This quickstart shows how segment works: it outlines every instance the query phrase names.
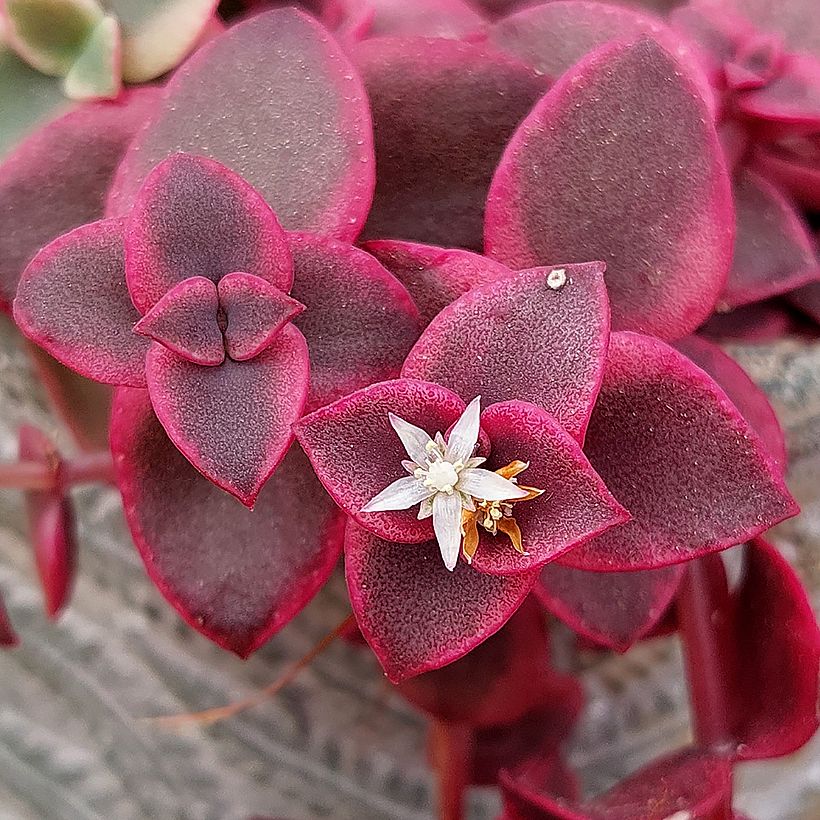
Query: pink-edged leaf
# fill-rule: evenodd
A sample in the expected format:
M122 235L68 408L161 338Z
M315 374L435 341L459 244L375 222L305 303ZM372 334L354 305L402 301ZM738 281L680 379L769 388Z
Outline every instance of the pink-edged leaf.
M366 96L355 71L338 46L318 23L291 8L260 13L203 46L174 76L167 86L160 110L132 145L119 171L108 206L119 213L127 212L144 178L156 164L178 150L207 155L237 172L261 193L289 230L310 230L352 240L358 235L370 204L373 185L372 136Z
M789 0L785 3L780 0L731 0L732 6L762 30L782 35L791 50L809 52L820 59L820 20L817 13L817 7L813 0ZM725 5L728 0L724 0L720 5Z
M385 38L363 41L353 53L369 95L373 117L376 160L376 187L373 206L363 232L366 239L394 238L478 250L482 245L484 203L495 167L515 129L546 89L547 81L535 71L483 45L445 39Z
M534 599L528 599L501 629L459 660L440 668L411 678L399 684L398 691L403 697L435 719L449 723L463 723L475 728L506 724L520 719L537 707L543 707L554 692L553 671L548 665L550 648L544 611Z
M820 210L820 140L807 137L793 137L788 140L757 147L751 156L750 161L753 168L791 194L800 204L811 210Z
M739 95L736 101L737 108L745 115L784 125L813 129L820 128L820 58L813 58L800 55L789 55L776 76L762 87Z
M193 363L212 366L221 364L225 357L225 347L218 322L219 298L216 285L211 280L201 276L195 276L181 281L162 296L134 327L135 332L160 343L171 351Z
M305 606L329 576L341 549L343 520L315 478L307 461L294 447L260 493L253 513L201 476L172 445L152 411L147 392L139 390L119 390L116 397L112 419L112 446L126 518L136 545L154 583L190 625L220 645L244 657L256 650Z
M818 273L818 280L797 290L790 295L790 300L797 308L810 317L820 325L820 273Z
M770 404L766 395L734 360L719 347L703 338L693 336L676 342L675 347L710 375L724 391L767 448L783 472L787 465L787 452L785 438L774 410Z
M425 541L434 537L430 519L418 521L416 509L362 514L362 507L395 480L406 474L402 466L408 455L390 422L391 413L424 430L432 437L438 432L445 433L464 411L465 404L456 394L439 385L408 379L401 379L372 385L303 417L295 427L296 436L308 456L319 479L339 506L359 524L386 540L408 543Z
M580 635L596 643L623 653L640 639L650 633L664 616L678 589L683 570L680 565L636 572L592 572L565 566L559 561L543 567L534 591L548 609Z
M485 23L481 15L465 0L415 0L411 4L400 0L361 0L369 9L372 15L367 31L369 37L398 36L421 36L459 39L480 33Z
M60 484L61 460L52 442L38 429L24 424L19 431L19 460L43 464L53 471L55 485L52 489L26 492L26 505L30 537L33 544L38 574L44 593L46 614L53 619L57 617L69 599L76 571L77 548L73 512L70 499L66 497Z
M304 305L293 299L260 277L236 271L224 277L218 283L219 304L225 314L227 325L224 331L224 346L229 356L236 361L243 361L254 357L271 344L275 337L286 324L304 309Z
M217 283L223 275L239 271L259 277L288 292L292 282L292 262L285 234L271 208L254 188L225 166L204 157L178 153L159 164L149 175L140 189L129 217L126 235L127 285L134 304L141 313L146 313L173 287L186 278L200 275Z
M753 171L743 169L735 179L734 190L736 221L736 238L731 272L718 306L721 311L782 294L806 283L816 276L817 264L813 241L801 216L792 203L770 182Z
M736 609L735 615L738 676L735 709L736 756L740 759L764 759L791 753L807 742L818 728L817 695L820 672L820 633L806 593L793 569L774 547L758 537L746 547L744 572L740 586L735 593Z
M145 384L145 357L150 341L135 333L133 327L140 317L130 299L126 285L124 251L124 220L110 219L79 227L53 241L38 253L23 273L14 304L14 318L21 331L59 361L87 377L104 383L140 386Z
M670 339L693 331L711 312L725 284L731 260L734 221L729 180L711 118L693 80L684 67L654 41L643 40L634 45L605 46L567 72L527 117L506 149L491 186L487 205L485 243L488 254L512 267L594 259L606 261L613 327L641 330Z
M657 339L628 332L613 333L604 378L586 439L585 452L611 492L632 514L633 520L583 544L565 555L565 563L578 568L611 571L656 568L681 562L744 542L799 511L783 482L781 468L724 393L713 380L681 354Z
M725 313L715 313L697 332L702 335L717 340L728 340L735 339L753 343L769 341L786 336L795 328L795 317L786 307L776 301L767 301L744 306Z
M403 361L419 334L419 315L407 290L375 260L363 251L332 239L302 234L290 234L294 266L293 296L307 307L294 321L307 340L311 358L311 387L308 403L309 408L319 407L374 382L398 376Z
M649 764L602 795L580 804L573 804L562 796L553 796L541 791L542 784L533 782L528 774L516 777L502 775L501 782L506 820L643 820L670 820L677 815L695 820L732 820L731 799L732 794L730 762L726 758L693 749L686 749Z
M0 309L9 311L21 273L39 249L60 235L76 227L100 218L103 214L105 196L114 172L128 143L156 103L159 91L146 88L125 92L117 102L87 103L37 130L0 164Z
M508 268L488 258L465 250L451 249L394 240L375 240L364 244L364 249L378 260L406 287L420 311L422 322L425 326L449 304L472 288L511 275Z
M13 648L19 644L19 639L13 628L3 601L2 595L0 595L0 647L7 649Z
M267 349L254 359L240 362L228 358L218 367L201 366L185 360L157 343L151 344L146 363L148 389L155 412L172 441L202 474L251 508L260 490L287 452L293 439L291 428L301 414L308 392L309 368L307 345L299 332L291 326L285 326Z
M350 520L345 535L345 569L351 604L361 631L378 658L388 678L395 683L415 675L437 669L462 657L496 632L513 615L531 589L538 573L526 573L505 577L480 573L461 561L451 573L442 564L439 548L435 540L412 544L384 541Z
M528 401L550 412L572 436L582 441L602 377L609 330L609 309L601 262L530 270L472 289L434 318L410 353L401 372L404 377L424 379L449 387L467 401L480 394L484 406L504 400Z
M524 556L517 552L503 533L493 537L479 526L480 543L472 564L480 571L505 575L539 568L592 537L629 520L629 514L611 495L582 452L578 443L550 415L540 408L523 402L511 401L491 405L481 414L481 426L490 439L492 448L485 469L496 470L516 460L528 462L529 466L519 477L520 484L545 491L537 498L514 505L513 512L523 537Z

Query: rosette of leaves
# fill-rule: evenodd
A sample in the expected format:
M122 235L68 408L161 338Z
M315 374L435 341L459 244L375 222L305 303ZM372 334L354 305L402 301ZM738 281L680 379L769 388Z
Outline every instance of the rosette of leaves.
M29 66L46 75L62 78L62 90L71 99L116 98L123 83L141 83L157 78L177 65L195 46L215 12L218 0L3 0L1 11L5 39L11 47Z

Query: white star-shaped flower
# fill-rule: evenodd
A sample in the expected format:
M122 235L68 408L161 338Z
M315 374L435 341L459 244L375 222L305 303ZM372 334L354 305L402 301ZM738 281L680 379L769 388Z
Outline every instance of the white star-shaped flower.
M423 519L432 516L434 530L445 566L452 572L457 562L462 540L462 509L475 510L474 499L501 501L521 499L529 494L513 482L479 466L485 459L472 457L479 435L480 397L475 397L453 427L447 441L439 431L433 439L423 430L391 413L389 418L409 457L402 465L410 475L396 480L379 493L362 508L362 512L377 512L408 509L420 503L418 518Z

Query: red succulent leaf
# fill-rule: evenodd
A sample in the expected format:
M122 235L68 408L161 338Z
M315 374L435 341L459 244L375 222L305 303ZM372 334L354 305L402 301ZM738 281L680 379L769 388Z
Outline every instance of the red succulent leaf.
M53 241L38 253L23 273L14 304L14 318L21 331L58 360L85 376L104 383L145 386L144 362L150 341L133 332L134 323L140 318L131 301L126 286L124 254L124 220L110 219L79 227Z
M557 561L544 567L533 591L548 609L580 635L598 644L623 653L640 639L648 635L663 618L678 589L684 568L679 565L635 572L594 572L576 569Z
M711 312L725 284L731 260L733 236L733 212L730 186L716 132L697 85L684 66L651 39L632 45L612 45L595 52L563 76L523 122L507 148L491 185L486 214L485 244L488 254L512 267L526 267L558 260L605 259L614 328L640 329L667 338L678 338L694 330Z
M430 435L447 430L459 418L465 407L464 403L456 394L439 385L408 379L401 379L372 385L343 398L302 418L295 427L296 436L309 458L318 477L336 503L359 524L386 540L406 543L421 542L434 537L431 520L417 520L417 510L362 513L361 509L390 483L402 475L402 462L407 459L407 454L389 419L391 413L427 431Z
M401 682L398 687L399 694L438 721L466 724L472 727L487 727L517 721L537 707L543 707L554 693L553 672L549 665L549 641L544 612L535 600L528 599L501 629L461 659L445 666Z
M511 617L530 591L537 576L535 572L503 577L478 572L464 562L459 562L452 573L443 569L438 545L434 540L413 544L384 541L349 520L345 538L345 568L351 603L360 628L392 683L397 683L409 677L441 667L462 657L492 635Z
M609 314L602 262L530 270L473 289L442 311L429 325L411 351L402 370L403 377L423 379L441 384L459 394L465 401L481 394L484 406L504 400L525 400L545 409L575 438L582 441L602 377L609 330Z
M161 109L134 141L119 170L108 205L118 213L127 212L144 178L156 164L178 150L207 155L233 169L258 190L290 230L310 230L352 240L358 235L369 207L373 185L372 138L366 96L354 70L340 48L317 22L291 8L260 13L207 43L176 72L166 88Z
M112 445L127 522L150 576L168 600L190 625L217 643L245 658L257 649L304 607L329 576L341 550L343 519L315 479L309 464L296 447L292 449L260 494L253 513L201 476L170 442L154 414L146 391L118 390L112 418Z
M717 340L728 339L736 339L752 343L763 342L781 338L789 334L795 328L795 317L785 306L775 301L767 301L744 306L725 313L716 313L699 329L698 333Z
M790 192L797 201L807 208L820 211L820 166L817 161L820 156L820 140L816 143L808 139L791 138L788 143L781 142L757 147L750 159L752 167L766 177Z
M807 283L816 276L817 266L813 241L801 216L792 203L770 182L753 171L743 169L734 182L734 193L736 213L736 238L731 272L718 309L725 310L781 294Z
M485 468L496 470L516 460L524 460L530 465L520 477L521 484L544 490L541 496L514 506L514 516L523 536L524 556L512 549L505 536L492 536L479 527L480 544L473 560L473 566L480 571L505 575L538 568L590 538L630 519L629 514L612 496L585 457L578 444L553 417L540 408L524 402L511 401L491 405L481 414L481 426L489 437L492 449Z
M731 765L727 759L693 749L685 749L648 765L600 796L574 806L562 796L552 796L541 791L543 783L532 783L534 778L528 773L515 777L502 774L501 785L504 798L505 820L651 820L670 820L677 815L695 820L732 820L731 799Z
M292 281L292 262L285 234L271 208L253 187L226 167L204 157L178 153L161 162L148 176L139 191L129 217L126 235L126 259L128 287L134 304L141 313L146 313L172 288L189 277L200 276L218 282L222 276L239 271L260 277L281 290L289 291Z
M0 309L10 311L20 275L37 251L52 240L71 229L100 218L103 214L105 197L113 174L126 147L156 102L159 92L154 89L144 88L125 92L116 102L87 103L37 130L0 163Z
M368 92L373 116L376 160L376 186L373 206L364 230L364 238L375 239L386 237L479 250L482 245L484 203L493 173L508 140L547 87L547 80L530 68L484 45L445 39L387 38L363 41L353 52Z
M270 345L276 336L289 321L304 310L304 305L293 299L260 277L236 271L222 278L218 284L219 304L225 314L227 325L224 331L225 350L233 360L242 361L253 358Z
M366 34L371 37L394 36L422 36L460 39L480 32L486 22L467 0L416 0L412 3L408 3L403 0L358 0L369 9L371 16Z
M606 571L649 569L675 564L743 542L799 511L783 482L781 468L724 393L713 380L681 354L657 339L627 332L613 333L604 378L586 439L585 452L611 492L632 514L633 520L586 542L566 555L564 563L579 568Z
M154 340L186 360L196 364L213 366L221 364L225 357L225 347L217 319L219 300L216 284L203 276L193 276L178 283L160 298L134 327L135 332Z
M55 620L69 599L76 571L76 560L77 550L73 510L69 499L60 485L61 460L52 442L38 429L25 425L19 430L19 457L21 461L35 462L46 465L54 474L55 486L51 489L26 492L26 505L30 536L33 544L37 568L45 599L46 615Z
M791 753L807 742L818 728L817 695L820 672L820 634L810 603L795 572L775 548L758 537L746 546L744 572L741 583L735 594L735 640L738 684L734 702L736 754L739 759L764 759Z
M795 291L789 297L791 302L800 310L820 324L820 273L818 273L818 280Z
M412 299L403 286L374 259L362 251L339 241L311 235L291 234L289 238L294 261L294 286L291 294L308 308L294 322L307 339L311 361L311 385L308 408L319 407L374 382L398 376L403 361L419 334L419 316Z
M787 454L785 438L774 410L771 406L766 395L734 360L719 347L703 338L692 336L676 342L675 347L712 377L724 391L770 452L783 473L787 465Z
M818 19L816 3L812 0L790 0L786 4L780 0L721 0L720 5L725 6L729 3L760 29L766 31L782 35L791 50L809 52L820 59L820 19Z
M285 326L267 349L249 361L235 361L228 357L217 367L202 366L183 359L158 343L152 344L145 362L148 390L156 414L172 441L202 474L251 508L260 490L286 454L293 440L292 426L301 415L309 386L309 357L304 337L293 326Z
M511 275L508 268L486 257L464 250L443 248L395 240L374 240L364 244L364 249L379 260L409 291L421 314L422 323L425 327L449 304L472 288Z
M19 644L19 639L12 626L1 595L0 596L0 647L7 649L13 648Z

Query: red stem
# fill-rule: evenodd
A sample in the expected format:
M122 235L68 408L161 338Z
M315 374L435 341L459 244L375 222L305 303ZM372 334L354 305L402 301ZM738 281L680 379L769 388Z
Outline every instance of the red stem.
M106 483L111 484L115 483L115 477L113 460L111 454L107 451L99 451L95 452L81 453L63 463L62 472L62 481L69 486L90 483Z
M732 732L729 700L732 686L731 603L725 572L719 556L713 555L692 561L688 564L678 599L678 613L683 643L695 740L701 748L720 753L725 753L732 743Z
M58 480L53 464L36 461L21 461L13 463L0 464L0 488L12 488L25 491L50 490L54 489L58 481L66 488L79 484L96 483L114 483L114 467L111 455L106 450L97 452L82 453L62 463Z
M14 488L24 490L44 490L51 489L54 484L54 471L49 465L39 462L22 461L24 462L0 464L0 488Z
M465 725L434 721L430 730L431 758L437 779L437 788L438 820L464 820L464 797L469 784L471 763L474 747L474 735L472 729Z

